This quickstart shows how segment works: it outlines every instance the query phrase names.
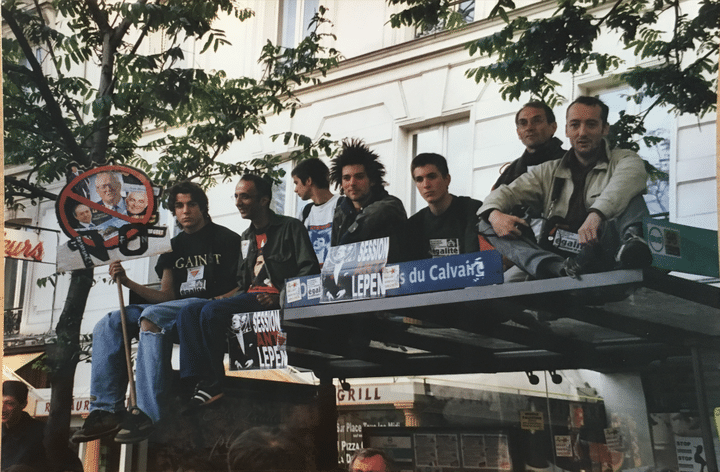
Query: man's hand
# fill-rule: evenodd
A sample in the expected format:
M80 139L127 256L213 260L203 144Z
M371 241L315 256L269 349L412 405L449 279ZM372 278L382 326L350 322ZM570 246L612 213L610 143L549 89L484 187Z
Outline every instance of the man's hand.
M109 269L109 274L114 281L123 285L127 286L129 279L126 274L125 270L119 261L115 261L110 264Z
M515 216L506 214L498 210L493 210L488 216L488 221L497 235L504 238L511 239L518 239L522 233L520 226L528 226L527 222L523 219Z
M579 229L578 232L580 244L588 244L593 245L599 243L599 228L603 218L597 212L590 212L585 221Z
M258 293L257 298L258 302L265 308L279 308L279 294L275 293L271 294L272 293Z

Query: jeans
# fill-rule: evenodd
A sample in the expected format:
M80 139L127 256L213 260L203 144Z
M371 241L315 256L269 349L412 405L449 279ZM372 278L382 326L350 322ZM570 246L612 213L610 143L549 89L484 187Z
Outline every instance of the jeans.
M534 278L544 278L549 276L541 270L547 268L550 263L562 263L565 258L553 252L543 249L536 243L527 239L517 239L513 240L498 237L489 222L481 218L478 224L478 230L500 253ZM622 242L623 237L629 232L634 232L638 235L642 234L642 219L649 214L643 195L637 195L631 199L623 213L612 219L603 221L600 227L600 240L597 247L587 247L587 252L594 251L593 256L602 260L599 264L609 270L615 262L614 258ZM576 259L585 255L584 249Z
M173 331L178 310L189 303L206 301L198 298L191 298L170 301L154 305L131 305L126 308L126 319L129 337L139 338L136 361L136 390L138 407L147 414L155 423L163 417L162 406L167 403L164 398L168 391L170 380L173 337L168 335ZM122 332L120 311L114 311L99 320L93 331L93 341L91 375L91 399L90 410L102 410L112 412L123 411L125 407L125 399L128 383L128 376ZM144 317L150 320L162 330L158 333L140 331L139 324Z
M177 328L180 341L180 376L184 379L188 378L214 385L220 383L224 377L225 371L223 360L227 347L227 334L234 314L267 310L258 302L256 293L242 293L233 297L210 301L203 300L186 305L180 311L177 317Z

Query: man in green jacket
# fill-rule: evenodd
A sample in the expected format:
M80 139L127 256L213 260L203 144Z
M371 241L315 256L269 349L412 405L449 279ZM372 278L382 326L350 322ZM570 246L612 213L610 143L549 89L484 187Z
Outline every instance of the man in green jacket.
M486 198L478 213L480 217L479 229L500 252L535 279L569 275L576 277L583 273L597 272L618 267L644 267L652 262L651 254L642 236L642 219L648 212L642 195L646 188L647 176L642 159L635 152L619 149L610 149L606 137L609 131L608 107L596 97L581 96L568 106L566 121L566 134L573 146L562 159L546 162L530 170L508 185L501 185ZM515 205L528 206L540 212L545 221L539 246L523 235L528 229L527 221L508 213Z
M284 289L286 279L320 273L319 265L306 229L298 219L275 214L269 207L272 198L270 182L256 175L244 174L236 186L235 193L236 205L242 217L252 223L242 235L237 280L237 289L233 292L209 301L204 300L185 306L178 314L177 325L180 342L180 376L185 381L197 384L190 406L201 406L219 399L223 394L224 365L223 359L227 344L226 336L234 314L280 308L281 293Z

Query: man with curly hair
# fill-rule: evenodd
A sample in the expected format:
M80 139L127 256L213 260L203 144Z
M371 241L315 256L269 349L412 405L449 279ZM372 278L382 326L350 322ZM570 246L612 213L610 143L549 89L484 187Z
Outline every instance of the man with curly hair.
M361 139L351 139L344 141L339 155L333 160L330 173L331 182L340 188L341 197L336 207L332 225L331 245L335 246L386 237L390 238L388 261L395 262L401 259L400 242L407 218L405 209L401 201L387 192L384 188L385 167L379 160L379 156L368 147Z

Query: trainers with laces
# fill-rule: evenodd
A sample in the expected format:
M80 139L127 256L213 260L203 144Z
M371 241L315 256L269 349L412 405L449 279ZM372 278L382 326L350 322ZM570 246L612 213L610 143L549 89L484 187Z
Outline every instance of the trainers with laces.
M581 278L582 269L579 263L572 257L568 257L563 263L560 272L560 276L568 276L580 280Z
M186 410L189 412L199 407L207 405L221 398L224 394L221 388L217 383L210 385L201 382L197 385L193 396L188 403Z
M102 410L92 410L81 428L73 434L71 441L74 443L81 443L91 441L109 435L113 434L119 431L123 415L123 412L110 412Z
M148 438L153 433L154 429L153 423L149 416L137 407L133 407L124 415L120 430L115 437L115 441L119 443L135 443L140 442Z
M637 235L630 235L625 238L623 243L619 249L616 256L616 260L620 265L621 268L634 269L649 267L652 263L652 254L645 240Z

